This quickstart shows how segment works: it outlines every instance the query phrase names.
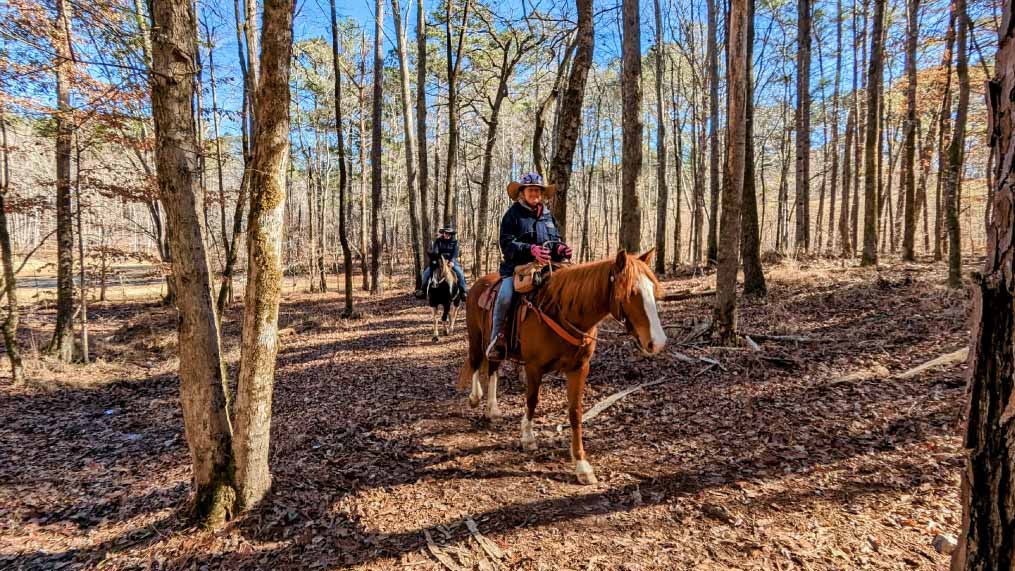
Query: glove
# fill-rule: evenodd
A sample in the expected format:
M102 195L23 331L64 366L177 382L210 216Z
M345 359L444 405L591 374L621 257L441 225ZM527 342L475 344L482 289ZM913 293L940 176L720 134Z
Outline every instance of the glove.
M549 263L551 261L549 248L535 244L534 244L530 246L530 251L535 260L540 263L545 264Z
M564 259L568 259L572 257L573 253L572 248L565 244L562 243L557 245L556 249L556 253L560 258Z

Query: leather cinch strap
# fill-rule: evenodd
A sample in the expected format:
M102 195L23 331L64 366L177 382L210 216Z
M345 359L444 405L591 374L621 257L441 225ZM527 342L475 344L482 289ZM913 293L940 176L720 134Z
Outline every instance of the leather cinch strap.
M535 312L542 322L545 324L559 336L568 343L577 347L583 347L588 345L596 339L591 336L582 334L584 338L580 339L569 333L559 324L544 313L538 308L527 298L523 298L528 308Z

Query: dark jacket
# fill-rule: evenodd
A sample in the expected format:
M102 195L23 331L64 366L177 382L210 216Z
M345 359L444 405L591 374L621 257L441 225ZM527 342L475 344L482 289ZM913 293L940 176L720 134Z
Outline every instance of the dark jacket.
M457 260L460 253L458 240L454 238L447 239L439 238L431 242L429 253L432 262L440 255L452 262Z
M529 247L534 244L542 244L548 241L560 241L560 236L553 216L545 206L541 207L538 217L536 211L524 205L520 202L515 202L508 210L501 221L499 242L504 258L499 269L501 275L506 277L513 275L515 267L534 261Z

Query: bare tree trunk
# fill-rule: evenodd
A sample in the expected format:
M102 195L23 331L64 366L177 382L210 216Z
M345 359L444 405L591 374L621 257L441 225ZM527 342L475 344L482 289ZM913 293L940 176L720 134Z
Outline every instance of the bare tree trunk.
M338 52L339 38L337 16L336 0L331 0L332 56L335 96L335 113L337 137L337 146L339 165L339 238L342 250L343 263L345 307L342 316L350 319L354 314L353 303L353 265L351 248L348 237L347 218L347 211L349 183L346 165L346 157L343 127L341 69Z
M376 294L384 292L381 277L381 260L383 249L380 225L383 208L382 177L382 133L383 89L383 52L382 45L384 0L375 0L375 26L372 117L371 167L372 202L371 249L371 293Z
M880 132L879 113L881 93L881 80L883 65L883 36L885 0L874 0L875 8L871 40L870 62L867 85L867 124L865 144L865 197L864 242L861 266L878 265L878 202L876 167L875 160Z
M709 90L708 94L709 100L708 106L709 114L709 176L710 194L709 227L706 260L709 265L716 263L718 246L719 206L720 178L719 159L719 128L718 93L719 75L718 71L717 22L717 11L716 0L706 0L707 12L707 58Z
M741 226L740 202L744 194L744 182L747 147L747 110L750 105L749 94L748 31L750 15L749 0L731 0L729 18L729 39L727 63L728 85L728 129L726 170L723 183L722 233L718 256L714 318L718 342L727 345L737 344L736 303L736 285L739 262Z
M560 101L558 116L560 120L559 131L550 165L549 182L557 186L557 193L551 205L561 236L567 238L567 210L568 192L576 142L581 130L582 105L589 71L593 60L595 38L593 4L592 0L576 0L578 17L576 35L577 46L567 86Z
M639 252L641 248L641 221L642 217L638 187L642 164L642 137L643 127L641 106L642 98L641 79L640 24L639 0L623 0L623 21L622 68L621 80L623 104L622 113L623 128L622 145L623 149L622 198L620 234L620 247L629 252Z
M253 144L253 175L250 182L250 212L247 236L248 268L242 328L240 373L237 385L235 454L239 509L252 507L262 500L272 483L268 462L273 387L278 344L277 327L282 275L281 251L285 196L285 180L289 156L289 83L292 40L292 22L294 3L290 0L265 0L262 19L261 80L258 85L255 112L257 118Z
M419 169L417 178L419 186L421 231L420 244L426 244L434 234L430 221L430 215L428 207L428 192L429 179L427 149L427 125L426 86L427 58L425 13L424 0L417 0L417 25L416 30L417 52L416 118Z
M468 18L471 6L471 0L466 0L463 8L462 19L458 29L457 46L453 51L452 14L453 2L449 0L447 4L446 25L446 43L448 94L448 145L445 170L443 224L451 223L454 212L452 210L457 196L456 189L460 139L458 109L458 77L461 70L461 62L463 55L464 38L467 34Z
M177 282L177 304L179 315L180 388L186 438L191 452L194 495L193 512L197 519L206 525L219 525L231 516L236 496L224 367L217 319L210 287L211 281L201 224L196 136L193 106L194 85L190 78L197 49L197 36L190 4L166 0L151 0L153 22L152 109L156 138L155 152L160 196L167 209L169 242L172 253L173 275Z
M13 262L14 257L8 223L6 201L10 191L10 161L7 132L7 125L4 107L0 103L0 160L2 160L2 185L0 185L0 254L2 254L3 276L3 290L6 295L7 313L2 326L6 353L12 369L12 382L16 385L25 381L25 374L17 338L17 331L19 319L19 309L17 299L17 286Z
M916 99L917 80L916 59L916 51L918 36L918 22L919 0L907 0L907 15L906 64L907 86L906 95L907 99L905 139L904 143L902 172L905 201L904 211L903 260L911 261L915 259L914 247L916 228L916 191L915 168L917 118Z
M796 175L795 179L796 193L796 219L795 250L799 253L809 252L810 236L810 196L809 192L810 176L810 105L811 21L811 0L798 0L798 25L796 70L797 74L796 141Z
M744 75L746 83L746 108L744 112L744 161L742 211L742 233L741 252L744 276L744 294L759 297L768 294L760 256L760 230L758 222L758 212L756 190L754 140L754 114L753 105L754 89L752 77L753 59L753 47L755 36L754 22L755 0L746 0L747 36L745 40L745 61L747 69Z
M961 252L959 218L959 207L964 154L966 120L968 114L970 83L967 63L969 23L965 0L954 0L956 6L957 44L956 72L958 83L958 97L956 117L951 142L948 149L948 165L944 185L945 212L948 234L948 285L957 288L962 286L961 271Z
M74 350L73 322L74 312L73 255L73 229L71 189L72 142L74 131L74 120L70 100L70 85L73 72L70 5L66 0L56 0L56 19L54 23L54 45L56 52L55 68L57 109L55 114L56 130L56 203L57 225L57 310L55 331L47 349L48 353L65 362L72 362Z
M682 187L682 165L683 161L682 134L683 125L680 119L680 111L678 107L677 93L681 78L679 70L671 59L671 77L671 89L671 95L673 110L673 129L675 144L675 213L673 269L677 270L681 264L682 226L681 208L683 196Z
M406 31L401 22L401 8L398 0L392 0L392 11L397 39L399 63L404 137L405 147L404 151L406 166L406 185L408 196L410 224L410 236L412 244L414 277L417 287L421 284L422 267L425 263L423 257L425 236L421 236L419 210L417 203L416 184L415 150L416 142L413 129L414 125L409 84L409 74L407 58L407 46ZM425 144L425 138L420 142Z
M953 571L989 571L1015 568L1015 514L1011 509L1015 480L1011 467L1014 463L1010 432L1015 388L1015 352L1012 347L1015 334L1015 246L1010 238L1015 229L1011 215L993 217L987 229L987 255L982 274L976 277L971 334L965 434L964 438L965 468L962 473L961 494L963 507L962 532L950 566ZM1015 45L1012 26L1001 26L999 33L999 48L996 59L996 76L987 87L988 124L993 128L989 134L990 146L999 152L993 178L996 184L993 199L994 212L1009 213L1015 210L1015 188L1009 175L1015 167L1015 154L1012 150L1015 106L1008 95L1015 89ZM969 25L964 0L956 0L959 23L959 70L964 68L965 35ZM1002 3L1002 22L1012 22L1012 2ZM967 72L960 71L960 94L963 75Z
M850 234L850 184L852 179L851 164L854 130L855 132L855 107L851 105L848 113L845 134L843 158L843 181L839 226L839 231L842 257L849 258L853 256L854 252ZM855 167L859 170L859 164Z
M834 251L837 197L840 167L839 161L840 153L839 138L840 134L839 125L841 113L840 108L840 92L842 61L842 0L836 0L836 68L833 89L832 116L831 126L832 130L832 138L831 142L832 152L831 179L829 209L829 231L825 249L828 254ZM847 194L848 183L844 174L843 179L843 195ZM845 148L847 157L849 147L848 143Z
M655 272L662 275L665 271L667 258L666 253L667 234L666 230L668 214L668 189L666 179L666 139L663 96L662 98L663 64L664 52L662 22L660 0L654 0L656 47L655 57L656 61L655 85L656 93L657 131L657 178L658 190L656 232Z
M80 305L77 311L80 327L80 344L81 362L86 363L90 362L87 305L87 287L84 249L83 221L82 223L83 209L81 197L81 162L82 150L79 142L77 143L75 160L76 168L75 185L75 194L77 205L76 218L78 241L79 275L79 293Z

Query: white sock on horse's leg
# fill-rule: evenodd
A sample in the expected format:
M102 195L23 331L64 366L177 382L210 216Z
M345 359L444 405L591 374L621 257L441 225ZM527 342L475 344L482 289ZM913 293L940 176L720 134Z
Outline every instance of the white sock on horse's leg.
M595 475L592 466L588 461L583 459L576 462L575 471L577 477L580 483L585 484L596 484L598 480Z
M497 402L497 391L498 375L496 371L494 371L488 376L487 393L487 404L486 417L491 420L501 417L500 414Z
M537 445L536 440L532 428L532 422L524 413L521 422L521 445L524 450L537 450Z
M480 381L480 371L478 370L473 373L472 380L472 388L468 400L470 407L474 408L478 406L483 396L483 392L482 385Z

